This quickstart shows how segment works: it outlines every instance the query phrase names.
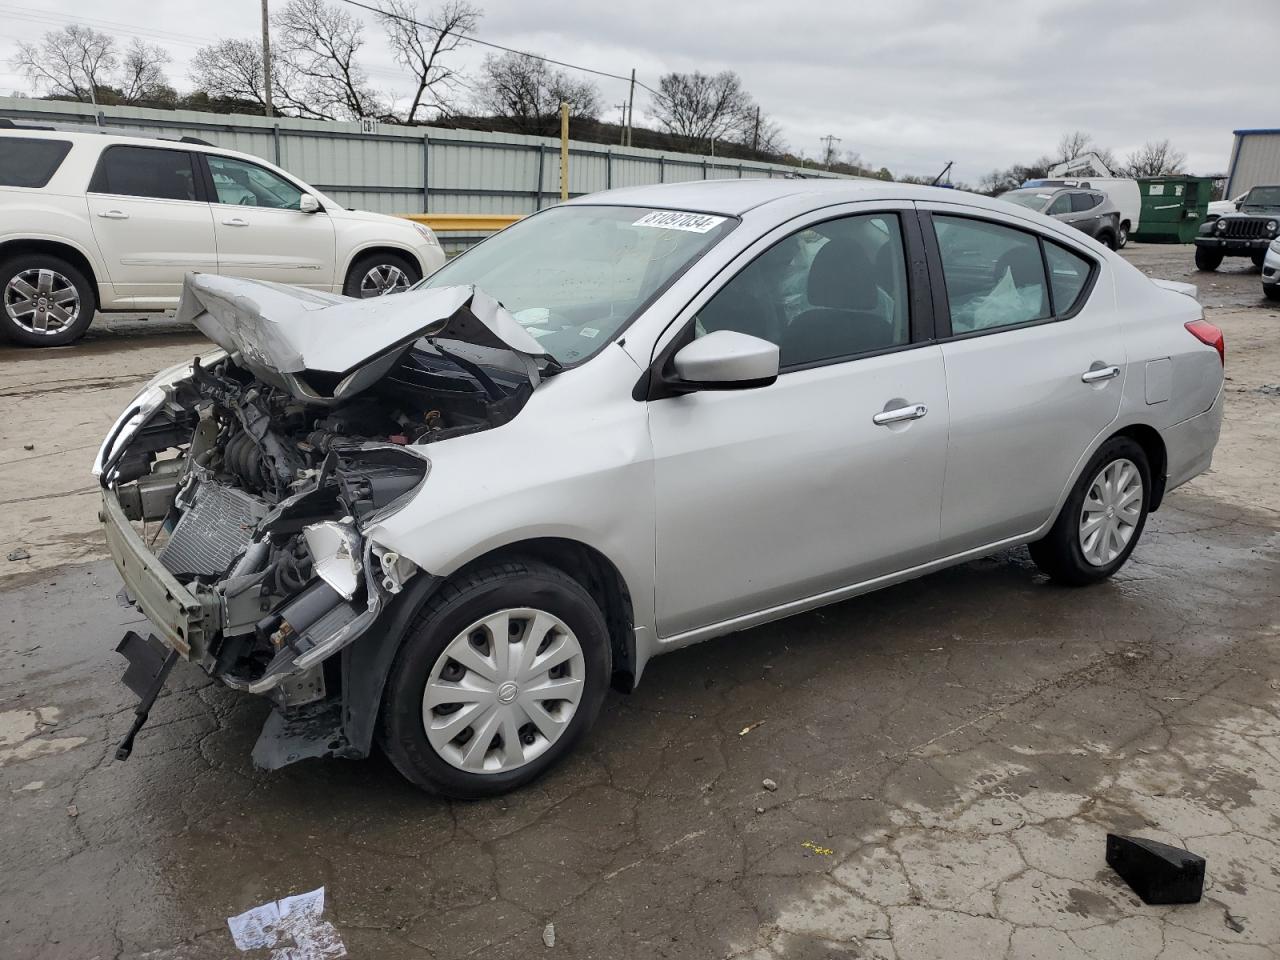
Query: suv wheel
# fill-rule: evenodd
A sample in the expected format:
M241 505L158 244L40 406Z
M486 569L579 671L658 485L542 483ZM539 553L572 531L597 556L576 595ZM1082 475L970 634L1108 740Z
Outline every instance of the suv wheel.
M464 572L441 587L411 624L391 670L380 714L380 740L387 757L408 780L424 789L464 800L505 793L532 781L565 756L593 723L602 705L611 673L611 652L606 624L600 609L583 586L558 569L537 561L515 561Z
M1119 226L1116 244L1116 248L1124 248L1127 244L1129 240L1129 233L1130 225L1128 221L1124 221Z
M391 253L374 253L358 258L352 265L345 280L343 293L348 297L367 298L402 292L421 279L421 270L407 256Z
M91 286L79 269L63 259L43 253L19 254L0 264L0 332L11 341L28 346L57 346L70 343L80 338L91 323L96 309L96 301Z
M1275 301L1280 301L1280 283L1275 284L1263 284L1262 289L1265 297L1270 300Z
M1251 257L1253 265L1259 269L1263 267L1266 255L1266 251L1254 252Z
M1195 253L1195 263L1198 270L1211 272L1216 270L1222 263L1224 256L1220 251L1214 250L1204 247L1197 247Z
M1125 563L1141 536L1148 513L1152 485L1148 460L1141 446L1129 437L1113 437L1098 450L1082 472L1053 526L1043 539L1030 545L1031 556L1039 568L1052 579L1068 585L1086 585L1109 578Z
M1116 235L1108 229L1100 233L1097 238L1104 246L1113 251L1117 249L1117 242Z

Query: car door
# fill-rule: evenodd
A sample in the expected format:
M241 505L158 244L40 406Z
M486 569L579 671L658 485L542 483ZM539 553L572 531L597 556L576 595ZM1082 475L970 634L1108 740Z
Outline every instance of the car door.
M936 556L947 429L947 402L940 349L932 341L930 308L916 217L910 205L869 208L859 203L779 228L744 254L677 319L678 336L664 347L668 359L680 345L708 332L727 328L770 340L780 345L781 375L768 387L726 392L709 391L649 400L648 409L655 468L658 630L665 638L802 600L926 562Z
M1074 227L1091 236L1096 237L1100 230L1102 223L1102 218L1098 215L1104 198L1102 194L1081 191L1077 191L1070 194L1071 213L1067 221Z
M225 275L302 285L332 291L336 280L334 225L323 205L319 211L305 214L298 208L305 190L266 167L238 158L203 152L200 156L207 172L218 252L218 271Z
M950 430L941 520L942 548L951 555L1032 532L1051 515L1081 456L1118 415L1127 356L1108 275L1095 257L1063 240L1042 236L1016 219L993 213L974 218L972 208L930 203L923 221L932 274L944 280L935 287L950 410Z
M93 232L116 295L114 306L161 310L177 305L184 275L191 271L215 272L218 267L212 215L194 160L190 151L152 146L113 144L103 149L86 194Z

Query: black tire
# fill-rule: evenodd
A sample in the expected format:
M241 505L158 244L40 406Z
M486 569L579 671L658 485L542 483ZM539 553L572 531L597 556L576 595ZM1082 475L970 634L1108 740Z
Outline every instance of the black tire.
M1260 270L1263 266L1267 252L1265 251L1257 252L1251 255L1251 260L1254 266Z
M1029 547L1032 558L1041 571L1057 582L1074 586L1093 584L1109 578L1124 564L1140 539L1148 514L1152 489L1150 466L1143 448L1129 437L1113 437L1102 445L1084 468L1049 533ZM1128 542L1112 561L1104 565L1094 565L1085 558L1079 536L1079 524L1085 501L1094 480L1107 465L1121 459L1127 459L1137 467L1142 481L1141 511Z
M62 346L71 343L82 337L92 322L97 306L95 291L80 269L63 259L46 253L25 253L16 255L0 263L0 295L6 302L0 304L0 335L17 344L36 347ZM73 321L54 333L33 332L9 314L9 283L25 272L46 269L63 278L74 287L77 298L77 312ZM30 325L35 326L35 317L31 318Z
M1274 301L1280 301L1280 283L1264 284L1262 288L1264 296L1269 300Z
M407 280L407 285L411 285L421 279L422 275L420 267L410 256L389 252L375 252L357 258L352 264L345 279L343 293L349 297L357 298L381 295L376 293L362 293L361 286L364 279L374 268L393 268L401 272ZM395 290L388 293L400 292Z
M1115 234L1108 230L1099 233L1097 240L1109 249L1113 251L1117 249L1117 242Z
M421 789L458 799L474 799L506 793L533 781L569 753L596 720L611 679L611 650L605 617L585 588L561 570L536 560L516 560L464 571L442 585L410 624L389 676L380 711L379 740L385 754L404 777ZM445 760L428 741L423 720L423 697L429 675L450 642L472 624L494 612L513 607L533 607L556 616L577 636L585 665L584 687L579 704L565 731L536 758L510 771L484 774L466 772Z
M1195 251L1195 263L1198 270L1209 272L1215 271L1222 263L1224 256L1220 251L1198 246Z
M1116 248L1124 248L1127 244L1129 240L1129 235L1130 225L1128 221L1125 221L1120 224L1116 242Z

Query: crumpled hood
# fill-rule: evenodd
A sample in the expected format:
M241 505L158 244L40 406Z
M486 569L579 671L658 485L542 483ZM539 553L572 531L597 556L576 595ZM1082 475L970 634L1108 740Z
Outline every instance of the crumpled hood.
M380 380L420 337L435 337L508 350L521 359L534 386L540 381L536 360L547 353L501 304L470 284L415 290L383 297L361 300L265 281L193 273L186 276L176 319L190 322L260 379L290 391L299 400L323 403L342 402Z

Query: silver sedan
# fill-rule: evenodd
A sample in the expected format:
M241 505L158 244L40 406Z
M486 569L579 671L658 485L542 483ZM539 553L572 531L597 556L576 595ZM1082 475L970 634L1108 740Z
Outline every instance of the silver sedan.
M1023 544L1049 579L1082 587L1114 575L1138 545L1147 517L1170 491L1208 468L1222 420L1224 344L1186 284L1152 281L1093 239L1028 209L953 191L872 182L743 180L639 187L585 197L532 216L481 244L399 297L359 302L229 277L189 277L181 310L222 348L198 364L162 373L121 417L98 456L108 540L131 595L156 626L151 652L121 648L132 659L185 658L233 686L276 702L254 756L268 768L306 755L366 756L375 737L406 778L427 789L472 798L524 785L564 756L593 723L610 685L631 689L651 657ZM140 539L137 524L166 519L160 545Z

